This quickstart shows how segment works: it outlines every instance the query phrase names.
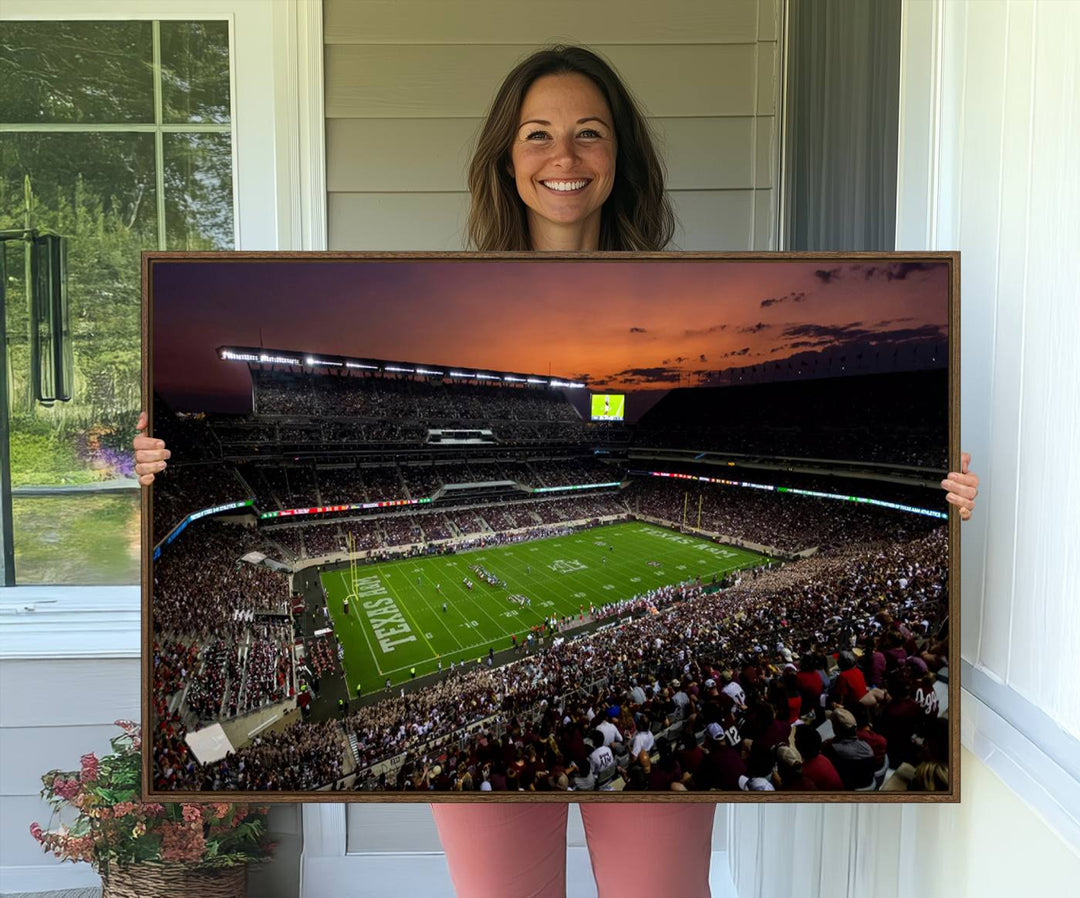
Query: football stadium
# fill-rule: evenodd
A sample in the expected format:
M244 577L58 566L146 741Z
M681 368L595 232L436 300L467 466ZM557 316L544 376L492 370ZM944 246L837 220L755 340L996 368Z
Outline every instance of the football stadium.
M723 384L671 390L634 423L609 415L582 384L547 376L222 346L216 364L246 369L252 405L246 414L178 413L157 396L154 425L177 459L154 483L153 618L154 789L294 791L713 790L759 788L874 790L890 772L948 754L940 677L947 668L947 547L938 481L944 471L944 370Z

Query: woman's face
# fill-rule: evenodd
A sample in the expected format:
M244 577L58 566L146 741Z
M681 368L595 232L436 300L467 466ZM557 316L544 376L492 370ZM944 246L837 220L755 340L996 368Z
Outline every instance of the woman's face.
M568 248L597 249L601 210L613 187L617 149L611 112L601 92L589 78L576 73L542 76L534 82L525 95L519 114L519 123L511 149L511 167L519 195L526 206L531 240L536 249L552 243L592 243Z

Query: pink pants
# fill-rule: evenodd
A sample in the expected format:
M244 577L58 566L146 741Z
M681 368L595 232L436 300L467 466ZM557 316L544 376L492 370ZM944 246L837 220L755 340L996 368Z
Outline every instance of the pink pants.
M431 805L458 898L561 898L565 897L567 804L502 804L471 803ZM599 898L654 898L670 895L682 898L709 898L709 876L714 804L611 804L589 803L580 806Z

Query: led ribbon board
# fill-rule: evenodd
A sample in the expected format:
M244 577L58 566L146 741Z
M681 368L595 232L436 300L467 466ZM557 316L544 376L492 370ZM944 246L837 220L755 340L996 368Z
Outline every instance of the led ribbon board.
M190 523L199 519L235 509L254 505L252 500L244 500L239 502L226 503L204 509L190 514L170 531L168 535L155 547L153 554L153 560L158 560L163 546L171 544Z
M764 490L782 493L787 493L825 499L861 503L940 519L947 520L947 513L939 511L868 498L769 485L677 473L651 471L647 472L634 471L630 473L644 474L651 476L717 484L721 485Z
M423 498L419 499L398 500L313 507L290 509L260 513L260 519L268 519L334 512L361 510L407 506L430 503L432 498Z

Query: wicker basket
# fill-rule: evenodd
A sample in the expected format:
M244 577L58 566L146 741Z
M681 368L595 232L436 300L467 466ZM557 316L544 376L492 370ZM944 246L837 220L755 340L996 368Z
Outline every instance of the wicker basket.
M126 869L111 869L107 876L102 875L102 898L245 898L247 878L247 865L242 865L212 870L200 870L181 864L157 864L144 863L132 865Z

